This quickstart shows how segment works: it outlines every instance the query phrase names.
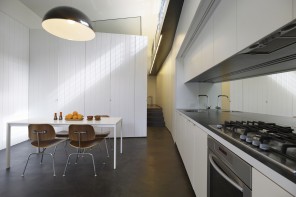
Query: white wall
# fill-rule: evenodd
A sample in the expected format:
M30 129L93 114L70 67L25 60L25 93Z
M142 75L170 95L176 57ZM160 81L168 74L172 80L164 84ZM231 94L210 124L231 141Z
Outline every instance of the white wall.
M176 69L179 74L179 70L182 66L183 62L179 62L176 59L177 54L184 39L191 22L200 2L199 0L188 0L183 3L182 10L178 24L173 45L171 51L163 65L157 77L157 103L163 103L159 105L163 108L166 126L169 130L173 131L174 127L174 111L175 107L180 108L184 107L190 103L195 103L196 96L192 92L196 87L196 85L188 84L184 84L184 81L181 75L176 76ZM167 84L171 82L171 85ZM184 97L180 99L179 97ZM184 101L187 100L187 102Z
M288 72L270 75L252 78L234 81L230 81L230 100L231 98L230 108L233 110L237 110L249 112L285 116L291 117L296 115L296 71Z
M30 58L29 113L29 118L53 118L53 113L62 111L64 115L72 112L75 110L84 115L88 115L105 114L113 116L119 116L123 118L124 136L129 137L142 136L146 136L146 117L147 77L146 73L147 41L147 37L100 33L96 33L96 38L88 42L73 42L56 38L41 30L32 30L30 33Z
M28 87L29 65L29 29L15 20L8 16L0 11L0 83L0 149L5 148L6 143L6 122L28 118ZM13 128L11 140L13 145L26 139L27 139L27 132L22 132L23 128Z
M29 9L22 3L18 0L1 0L0 3L0 11L11 17L11 18L29 28L36 29L40 29L41 27L41 23L42 19L37 15Z

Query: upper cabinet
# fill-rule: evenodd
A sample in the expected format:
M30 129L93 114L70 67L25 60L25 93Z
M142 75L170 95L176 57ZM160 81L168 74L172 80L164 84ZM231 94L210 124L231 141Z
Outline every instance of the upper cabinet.
M226 81L230 79L238 79L241 77L236 74L246 72L242 69L251 65L237 65L237 60L235 59L228 62L237 53L281 27L296 18L296 0L220 0L211 0L211 3L207 4L207 9L202 6L196 10L200 12L202 7L205 15L201 17L196 13L194 20L200 20L200 23L196 22L191 25L188 35L190 39L186 37L182 45L177 57L184 60L184 82L192 81L211 82ZM205 0L199 5L205 5ZM193 36L190 32L196 32ZM237 78L229 78L230 75ZM199 18L206 19L205 21ZM252 73L246 76L252 75Z
M214 64L217 64L234 54L236 51L236 0L222 0L218 5L213 14L213 22L214 44Z
M187 81L191 79L197 75L205 71L210 67L214 65L214 57L213 52L214 48L213 43L213 21L212 16L205 25L205 26L200 33L197 39L193 44L192 46L192 50L190 50L184 59L184 65L186 65L184 68L184 77L185 81Z
M292 9L292 5L294 0L253 0L237 0L237 51L239 51L250 45L275 30L284 25L288 22L292 20L293 16Z

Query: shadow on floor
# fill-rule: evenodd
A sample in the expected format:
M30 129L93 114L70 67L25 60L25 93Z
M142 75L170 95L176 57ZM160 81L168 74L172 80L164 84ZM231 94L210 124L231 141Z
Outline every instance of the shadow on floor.
M108 197L184 197L195 196L179 154L170 134L170 133L165 127L148 127L148 138L125 138L123 142L123 154L118 154L117 163L117 169L113 171L113 154L110 154L110 158L107 158L103 144L101 145L102 149L97 148L92 150L95 159L98 176L93 177L93 170L90 158L82 158L76 166L72 161L67 171L66 177L62 176L65 164L67 158L64 149L63 144L58 146L56 156L56 177L52 177L52 167L50 157L45 157L42 165L39 164L40 158L33 156L30 160L24 177L21 176L28 154L34 150L28 141L17 145L13 146L11 150L11 169L5 170L5 150L0 150L0 197L33 197L37 196L48 197L57 197L61 196L66 197L85 197L99 196ZM74 152L74 149L68 148L68 152Z

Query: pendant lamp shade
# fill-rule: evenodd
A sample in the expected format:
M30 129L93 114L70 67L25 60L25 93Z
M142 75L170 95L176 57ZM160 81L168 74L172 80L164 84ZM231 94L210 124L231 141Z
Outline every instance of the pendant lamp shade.
M91 25L91 21L89 19L85 14L78 10L74 8L65 6L61 6L52 9L47 12L43 18L42 27L48 32L58 37L69 40L76 41L86 41L91 40L96 36Z

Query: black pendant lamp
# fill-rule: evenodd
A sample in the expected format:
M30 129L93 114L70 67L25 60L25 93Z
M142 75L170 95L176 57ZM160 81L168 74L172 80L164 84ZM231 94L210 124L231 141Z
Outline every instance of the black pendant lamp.
M42 27L48 32L58 37L69 40L76 41L86 41L91 40L96 36L91 25L91 21L89 19L85 14L78 10L74 8L65 6L61 6L52 9L47 12L43 18Z

